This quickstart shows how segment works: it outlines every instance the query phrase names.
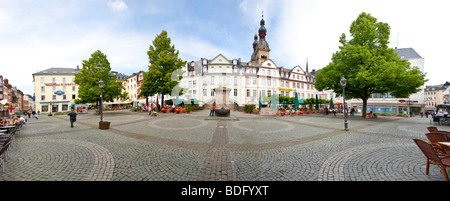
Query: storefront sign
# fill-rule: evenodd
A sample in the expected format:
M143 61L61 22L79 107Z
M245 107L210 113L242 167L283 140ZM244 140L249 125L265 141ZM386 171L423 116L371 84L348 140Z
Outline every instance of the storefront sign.
M57 91L53 93L56 95L62 95L66 93L60 90Z
M58 83L60 84L56 83L46 83L43 85L48 86L79 86L75 83Z
M290 88L286 88L278 87L279 90L286 91L292 91L294 90Z

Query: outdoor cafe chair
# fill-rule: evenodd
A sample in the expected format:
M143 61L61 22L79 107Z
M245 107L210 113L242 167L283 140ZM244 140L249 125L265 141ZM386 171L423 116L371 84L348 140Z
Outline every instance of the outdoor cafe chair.
M429 132L437 132L446 133L450 134L450 131L438 130L438 128L433 126L428 126L427 129Z
M429 133L425 133L426 136L435 149L439 150L438 151L438 152L446 154L443 148L437 143L440 142L448 142L448 139L446 135L440 133L433 132ZM446 153L449 154L450 154L450 153Z
M25 123L21 121L20 122L17 126L16 124L15 130L17 133L17 130L19 135L22 127Z
M447 135L447 137L450 141L450 131L448 131L438 130L438 128L433 126L428 126L427 128L429 132L434 132L441 133Z
M9 143L4 144L1 149L0 152L0 166L2 166L2 172L4 172L5 165L6 159L5 155L7 154L5 153L9 146L11 142L7 142Z
M447 173L446 168L450 166L450 157L446 156L442 156L437 153L432 144L423 140L414 138L414 141L423 153L427 159L426 166L426 175L430 174L429 173L429 167L430 163L433 164L438 165L442 171L446 180L446 181L450 181Z
M434 132L438 131L437 127L432 126L428 126L427 129L429 132Z

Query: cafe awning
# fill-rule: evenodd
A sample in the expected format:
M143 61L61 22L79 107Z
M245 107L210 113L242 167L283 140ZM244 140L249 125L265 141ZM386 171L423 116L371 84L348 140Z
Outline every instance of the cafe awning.
M7 99L2 99L4 100L0 101L0 105L9 105L9 103Z

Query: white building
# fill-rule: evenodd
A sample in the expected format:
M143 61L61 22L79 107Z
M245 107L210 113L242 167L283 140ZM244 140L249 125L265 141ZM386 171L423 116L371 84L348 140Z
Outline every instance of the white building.
M75 74L80 71L79 67L75 68L51 68L41 71L37 72L33 74L33 78L35 95L35 102L34 106L36 111L39 111L43 113L55 112L68 111L70 106L74 104L74 100L78 97L78 85L74 83L75 78Z
M246 104L253 104L258 105L260 94L263 96L270 96L274 94L293 97L298 93L299 99L315 98L316 91L314 87L314 75L308 72L308 65L305 70L300 66L295 66L291 70L278 65L270 58L270 50L268 42L265 40L267 31L265 27L265 22L262 18L260 25L259 34L254 36L253 51L250 62L242 62L241 59L228 59L224 55L220 54L211 59L202 58L201 60L189 62L182 69L184 73L179 85L183 88L184 94L179 98L190 101L192 99L200 100L199 105L210 105L216 100L215 89L219 87L227 87L230 91L227 103L231 109L236 103L241 109ZM332 97L329 93L322 95L328 99ZM166 98L174 98L173 93L172 96Z

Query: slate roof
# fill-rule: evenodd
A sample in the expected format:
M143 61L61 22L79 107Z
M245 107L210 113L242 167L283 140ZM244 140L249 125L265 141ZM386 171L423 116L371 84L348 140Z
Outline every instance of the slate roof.
M73 75L79 72L80 70L76 68L65 68L57 67L53 67L48 69L34 73L33 72L33 76L36 75Z
M398 56L404 59L423 58L412 48L398 48L394 50L398 53Z

